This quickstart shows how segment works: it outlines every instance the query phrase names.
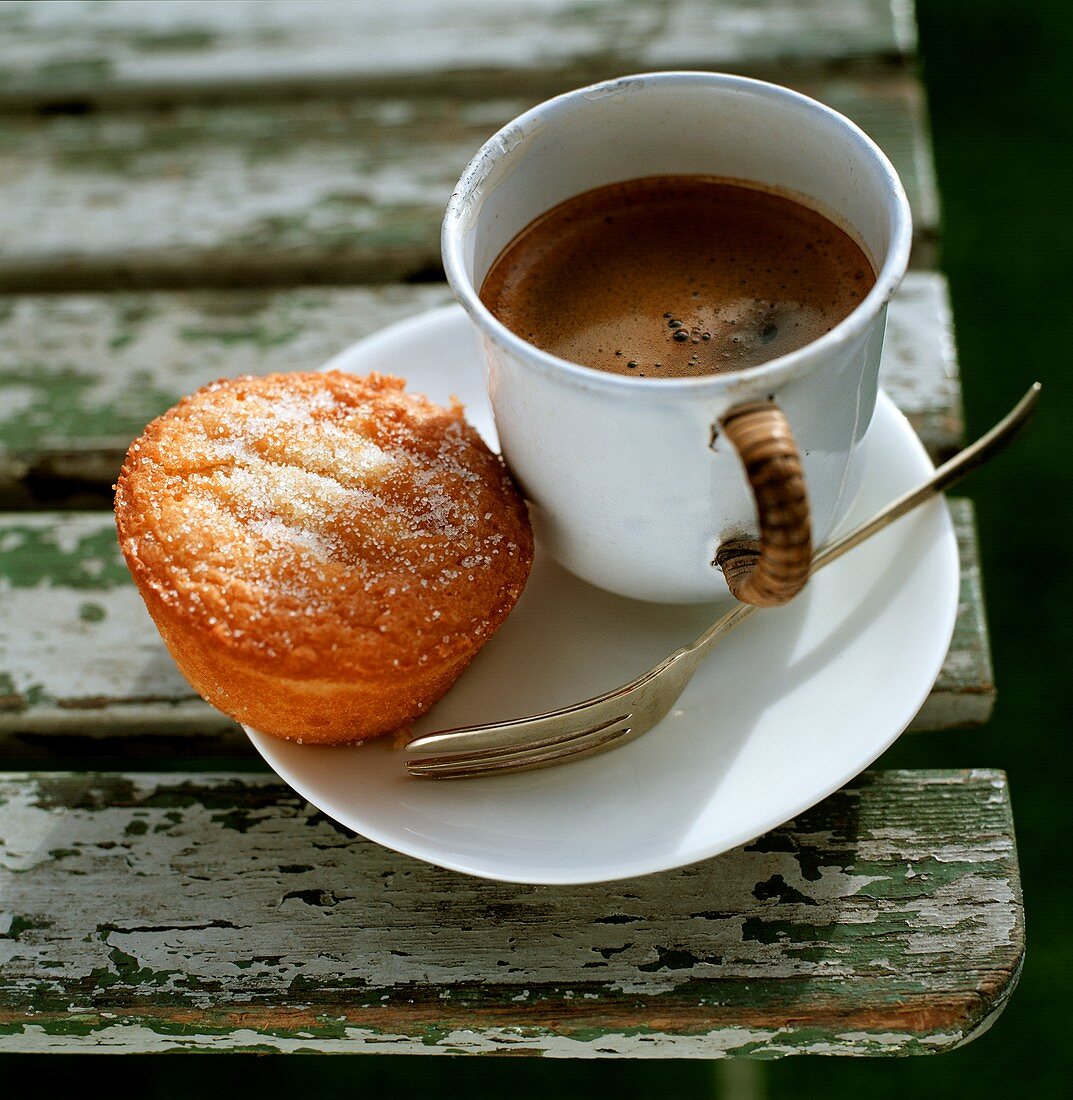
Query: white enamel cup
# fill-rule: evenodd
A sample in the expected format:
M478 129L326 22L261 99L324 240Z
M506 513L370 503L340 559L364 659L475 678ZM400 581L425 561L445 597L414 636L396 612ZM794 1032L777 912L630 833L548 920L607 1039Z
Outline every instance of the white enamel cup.
M463 172L442 224L442 253L447 279L484 339L491 402L504 456L528 500L540 546L568 569L590 583L633 598L669 602L715 601L729 593L715 560L717 549L728 541L757 536L757 506L736 451L720 439L719 428L726 415L743 404L773 401L789 421L803 464L814 544L821 544L852 502L861 473L852 458L873 416L887 304L905 272L911 244L911 215L903 187L887 157L857 126L828 107L782 87L736 76L700 72L662 72L626 77L561 95L528 111L490 138ZM508 330L481 303L478 291L491 265L510 241L539 215L572 196L600 186L637 177L676 174L723 176L776 189L818 210L852 235L864 249L877 273L876 285L848 317L818 340L787 355L738 372L694 378L634 378L590 369L539 350Z

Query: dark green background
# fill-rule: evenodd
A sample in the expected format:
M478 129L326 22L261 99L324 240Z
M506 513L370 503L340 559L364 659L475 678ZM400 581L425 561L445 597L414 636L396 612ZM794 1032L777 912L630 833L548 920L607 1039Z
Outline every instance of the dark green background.
M1073 601L1070 569L1073 411L1069 342L1073 336L1073 101L1069 83L1073 57L1073 0L918 0L918 23L944 213L942 265L950 280L970 436L988 427L1037 377L1046 385L1040 412L1027 437L964 489L977 503L999 700L993 720L984 730L903 738L880 766L939 767L998 766L1010 775L1027 912L1028 955L1021 983L1005 1013L988 1033L964 1050L941 1056L896 1060L795 1058L763 1065L752 1085L769 1098L947 1096L1023 1093L1034 1098L1067 1095L1073 1074L1067 1023L1073 967L1069 884L1071 676L1067 637ZM579 1097L613 1093L617 1098L737 1095L735 1084L703 1062L567 1062L359 1056L326 1058L187 1055L179 1061L137 1056L117 1061L90 1056L0 1058L0 1082L21 1081L35 1092L59 1087L152 1097L291 1090L296 1094L434 1091L448 1096Z

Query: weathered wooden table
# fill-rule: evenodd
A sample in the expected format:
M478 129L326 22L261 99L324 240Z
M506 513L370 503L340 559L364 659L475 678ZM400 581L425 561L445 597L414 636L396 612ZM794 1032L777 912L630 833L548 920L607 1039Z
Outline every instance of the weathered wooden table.
M263 773L238 729L195 697L174 669L131 586L115 545L108 490L130 438L180 395L219 375L310 368L386 323L447 300L436 247L441 210L460 168L488 133L539 98L594 79L655 68L721 68L777 80L820 98L861 123L893 157L910 193L917 229L913 268L892 308L882 381L937 457L961 439L959 388L944 281L933 269L937 203L910 14L902 0L737 0L592 4L583 0L392 3L157 3L0 3L0 501L0 759L39 771L0 774L0 1050L160 1051L179 1049L545 1053L556 1056L776 1056L794 1053L898 1054L948 1050L988 1027L1014 986L1023 951L1023 922L1007 786L1001 772L872 772L785 827L727 855L684 870L596 888L526 888L485 883L422 865L344 832ZM953 501L964 568L959 622L948 660L914 728L936 730L985 722L994 698L970 504Z

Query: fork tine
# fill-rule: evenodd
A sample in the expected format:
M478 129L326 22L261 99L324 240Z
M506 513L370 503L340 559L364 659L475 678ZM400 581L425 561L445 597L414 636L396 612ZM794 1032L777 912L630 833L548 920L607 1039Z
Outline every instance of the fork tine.
M416 777L441 779L478 777L506 772L524 771L547 767L595 753L614 743L631 739L644 729L635 731L630 725L623 727L620 723L628 720L629 716L623 716L609 723L584 731L577 731L539 747L531 745L511 751L488 750L484 752L466 753L406 761L408 773Z
M631 713L624 712L600 722L537 739L522 739L492 743L483 742L484 746L472 749L454 748L450 751L436 755L428 755L434 750L436 742L442 739L445 744L457 746L460 733L472 731L476 733L496 727L466 727L461 730L447 731L417 739L406 746L406 751L420 754L422 758L414 763L456 760L476 761L507 756L532 750L540 750L567 744L574 740L598 733L631 717ZM532 729L532 725L522 726L518 723L503 723L504 727L509 726L512 734L525 732ZM546 722L554 729L561 727L561 722Z
M657 688L661 677L670 667L680 665L683 657L688 662L694 657L691 646L676 651L628 683L594 697L564 707L518 719L438 731L415 738L404 747L406 752L419 755L439 754L444 751L472 753L485 750L516 751L550 740L548 734L568 740L579 735L577 727L579 720L587 722L580 732L591 730L595 719L601 724L646 707L653 689ZM649 728L664 715L676 697L676 693L667 696L658 713L648 718L645 728ZM679 684L684 685L690 675L688 671ZM558 735L565 725L567 733ZM617 716L607 720L606 715Z
M470 753L512 751L572 737L621 718L630 712L630 700L620 692L594 705L583 704L526 718L438 731L414 739L405 746L406 753L424 756L458 752ZM575 714L586 720L585 725L562 734L564 724L575 718Z
M664 718L689 681L698 664L720 639L757 609L753 605L738 605L710 626L705 632L629 683L604 694L558 710L518 720L438 732L415 739L406 748L416 754L442 753L406 762L411 775L432 778L460 778L544 767L599 751L613 743L632 739L650 730ZM937 470L926 482L887 505L870 519L823 549L814 560L812 573L853 548L986 461L1012 438L1032 412L1040 388L1037 382L1005 420ZM629 713L613 718L604 717L626 707ZM526 744L525 734L537 733L537 739ZM575 727L581 722L589 723L579 732ZM441 753L460 746L462 751Z

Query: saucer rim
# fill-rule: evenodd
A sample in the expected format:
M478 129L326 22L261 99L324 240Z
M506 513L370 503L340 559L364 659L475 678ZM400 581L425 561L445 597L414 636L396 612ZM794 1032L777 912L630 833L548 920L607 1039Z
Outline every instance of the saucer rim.
M880 742L870 742L866 749L838 771L839 778L816 788L760 825L722 835L715 843L693 845L688 851L639 859L627 867L622 860L613 866L584 870L549 867L527 870L521 878L508 869L494 870L469 861L423 850L419 842L406 847L397 831L391 833L364 819L360 828L353 822L353 815L325 808L315 790L307 788L302 776L271 752L280 739L243 726L254 747L276 775L327 816L369 840L398 853L442 868L491 881L525 885L568 886L627 880L645 875L680 869L723 854L769 832L829 797L875 762L902 735L931 692L954 633L959 599L960 558L952 519L944 497L939 496L922 507L940 510L941 536L953 577L941 632L947 640L927 688L903 707L897 720L889 723L892 733ZM349 361L375 353L381 341L390 344L412 328L450 323L457 317L470 321L461 306L455 303L429 309L386 327L344 349L318 369L352 371ZM874 416L889 416L926 470L935 467L911 424L881 387ZM308 751L318 752L317 746L307 746Z

